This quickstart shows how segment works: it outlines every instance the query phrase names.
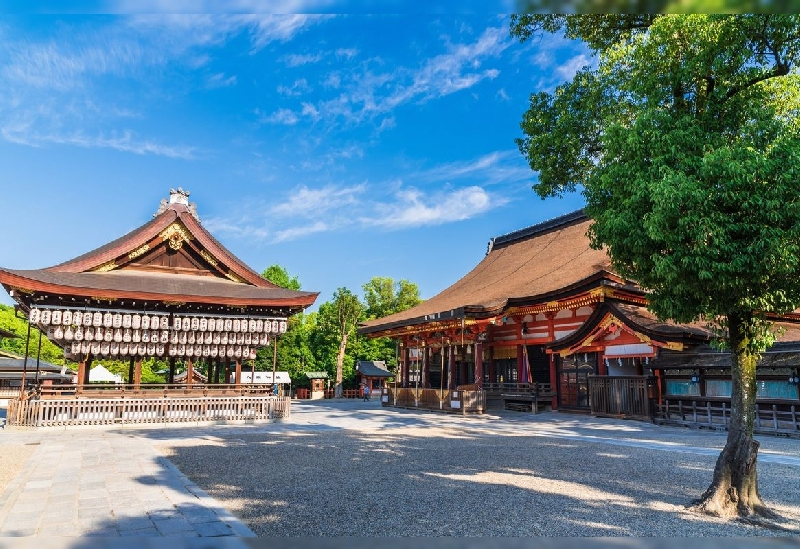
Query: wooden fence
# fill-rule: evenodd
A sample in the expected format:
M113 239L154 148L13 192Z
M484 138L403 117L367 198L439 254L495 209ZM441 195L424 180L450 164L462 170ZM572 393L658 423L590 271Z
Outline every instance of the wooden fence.
M396 407L435 410L464 414L469 413L483 413L486 408L486 399L485 392L481 390L449 390L413 388L402 388L398 387L395 393L395 388L383 388L381 394L382 405Z
M40 427L84 425L133 424L219 421L265 420L289 417L291 398L274 396L231 396L225 397L118 398L93 398L10 400L7 415L8 425Z
M731 413L729 400L705 398L700 399L683 397L678 399L665 399L662 404L658 406L654 422L660 424L673 424L720 429L727 429ZM800 437L800 415L795 404L779 403L762 403L756 403L755 432L769 434L786 434Z
M599 415L622 416L641 419L648 419L652 416L647 391L647 376L589 376L589 385L588 383L590 411L592 415Z

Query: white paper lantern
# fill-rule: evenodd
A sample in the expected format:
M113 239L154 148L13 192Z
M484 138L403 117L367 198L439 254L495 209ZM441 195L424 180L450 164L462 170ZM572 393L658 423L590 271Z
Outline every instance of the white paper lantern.
M233 322L231 318L226 318L224 321L224 331L229 332L231 331L233 326Z
M124 329L122 336L122 341L125 343L130 343L132 340L132 330L130 329Z
M216 328L216 319L212 318L208 318L210 319L207 319L207 331L213 332Z
M71 350L72 354L76 355L80 354L81 350L81 343L77 341L73 341L71 345Z
M95 329L93 327L89 327L84 330L84 337L83 335L84 340L90 342L94 340Z
M123 317L121 313L116 313L113 315L112 322L112 327L116 329L118 329L122 327L122 319Z
M72 317L73 317L72 311L68 310L64 310L62 314L62 324L66 326L72 325L73 321Z
M177 316L176 315L173 319L173 329L176 330L181 330L182 326L182 318Z
M221 337L220 333L216 332L214 334L213 332L212 343L215 345L219 345L221 341Z
M124 356L129 354L129 344L124 342L119 345L119 354Z
M90 312L85 312L83 315L82 321L82 325L86 328L87 328L93 325L93 314Z
M97 311L93 313L92 318L92 326L97 327L101 327L102 325L103 315L101 312Z
M251 360L255 360L257 357L256 351L255 349L251 349L250 352L250 358Z
M177 355L177 349L175 345L170 345L168 351L168 355L171 357L173 357Z
M74 340L79 342L84 340L84 331L82 326L77 326L74 332Z
M228 337L228 332L223 332L221 333L220 344L223 345L227 345L228 343L229 338Z
M53 335L54 339L58 340L62 340L64 335L64 332L62 327L60 326L56 326Z
M193 357L194 355L194 346L192 345L187 345L185 348L185 356L189 357Z
M150 328L150 317L147 315L142 315L140 321L142 330L149 330Z
M160 325L160 315L155 314L151 316L150 329L159 329Z
M186 332L190 331L191 327L191 319L185 316L182 320L182 325L181 329L185 332Z
M137 344L141 342L142 340L142 331L137 329L132 331L132 342Z
M271 329L272 333L278 333L279 329L279 323L277 320L273 320L271 323Z
M50 318L49 323L53 325L60 325L61 323L61 316L62 314L60 310L54 310L50 311Z
M132 315L130 314L124 314L122 318L122 327L126 329L131 328L132 319Z
M150 341L150 331L148 330L142 330L141 333L141 337L140 341L143 343L149 343Z
M211 332L206 332L202 334L202 342L207 345L212 343L213 335Z
M159 338L160 343L165 344L169 341L169 331L167 330L162 330L160 336L160 340Z
M241 345L244 344L244 333L243 333L239 332L241 333L236 334L236 343L237 345Z
M283 334L284 333L286 332L287 328L287 324L286 320L281 320L279 324L279 333Z
M100 346L100 354L104 356L108 356L110 353L110 345L109 343L104 341Z
M179 341L179 336L178 332L174 331L170 333L170 344L177 344Z
M113 341L117 343L119 343L123 341L123 333L121 329L117 328L118 329L114 329L113 336Z
M102 322L104 327L109 328L113 327L113 314L109 312L107 312L103 315L103 319Z
M179 343L182 344L186 344L187 342L188 336L188 332L183 331L179 333Z
M216 321L215 327L215 331L220 332L224 331L224 319L220 318L217 318Z
M137 354L142 357L146 357L147 348L147 344L143 343L139 343L138 346L137 350Z
M242 346L242 357L246 359L248 359L250 355L250 350L249 346Z
M50 325L51 317L52 314L50 310L46 309L43 309L40 315L40 322L43 326L47 326Z
M208 327L208 319L204 317L199 319L199 331L203 331L203 332L207 331Z
M156 347L156 355L159 356L163 356L165 352L165 345L163 344L157 344Z
M85 355L89 353L91 349L91 343L87 342L88 341L83 341L81 344L81 353Z
M198 357L198 358L202 356L202 348L203 346L199 344L198 344L194 346L194 356Z
M74 337L74 333L71 325L68 325L66 329L64 331L64 340L67 341L72 341Z
M80 325L84 325L85 319L84 317L88 315L90 313L84 313L80 311L73 311L73 325L80 326Z
M112 342L110 345L110 351L111 355L119 355L120 353L120 343L116 342Z
M104 336L103 338L104 342L109 342L113 341L114 335L113 329L108 329L104 331Z
M263 331L264 326L264 321L261 319L256 319L255 322L255 326L254 330L250 330L259 333Z
M235 348L235 352L234 356L237 358L241 358L242 356L242 347L238 345Z
M259 334L259 345L263 346L267 345L269 337L268 334L267 334L261 333L263 334Z
M184 356L186 350L185 345L181 344L180 343L177 347L177 354L180 356Z
M251 343L252 345L252 334L249 332L244 334L244 344L250 345Z
M141 315L137 314L133 314L131 320L131 328L135 330L137 330L141 329L141 323L142 319Z
M95 355L99 355L100 354L101 346L100 342L96 341L95 341L91 343L91 353Z
M155 356L156 346L156 344L151 342L152 343L147 344L147 357L151 357Z
M241 324L239 319L233 319L232 324L232 330L235 332L239 332L241 327L240 324Z
M234 346L227 346L226 349L226 356L230 358L232 358L234 355L235 351Z
M196 336L195 332L191 331L187 334L187 343L192 344L194 344L196 341Z
M210 345L210 356L212 357L216 357L218 356L219 350L217 346L216 345L212 345L211 347Z
M210 355L210 351L209 346L205 345L203 345L202 348L202 356L205 357L209 357Z
M248 322L247 331L254 332L256 331L257 324L255 319L250 319Z
M196 317L192 317L191 320L190 326L192 331L197 331L199 328L199 319Z
M29 322L32 324L38 324L41 318L41 311L37 308L33 308L30 310L29 317Z
M159 328L162 330L168 330L169 328L169 317L166 315L164 315L160 317L159 322Z

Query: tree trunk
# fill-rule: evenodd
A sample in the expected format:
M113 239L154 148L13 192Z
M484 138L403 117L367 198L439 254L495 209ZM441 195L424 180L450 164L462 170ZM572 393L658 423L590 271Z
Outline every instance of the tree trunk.
M348 336L347 332L343 332L336 360L336 379L334 391L334 398L343 398L343 362Z
M728 316L729 340L732 353L732 374L731 413L726 444L717 460L712 482L695 506L697 511L721 517L748 517L756 514L774 519L774 515L763 502L758 491L756 464L759 444L753 437L756 408L756 364L761 354L753 350L752 341L754 334L754 320L750 314L732 314Z

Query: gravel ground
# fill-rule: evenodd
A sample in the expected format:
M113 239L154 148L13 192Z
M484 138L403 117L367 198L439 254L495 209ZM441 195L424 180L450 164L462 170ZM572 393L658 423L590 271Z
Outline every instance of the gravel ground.
M770 536L786 534L743 523L726 521L690 513L685 507L709 485L719 447L724 443L724 434L672 429L643 423L566 417L562 414L541 414L533 423L515 413L503 418L463 418L390 409L348 410L326 409L319 415L292 414L293 427L212 429L203 436L163 438L158 445L179 469L228 508L260 536ZM762 455L789 455L786 461L759 462L759 481L762 497L783 516L784 524L800 536L800 461L796 461L800 440L762 439ZM686 446L711 450L707 456L682 449ZM621 439L635 441L627 446L616 443ZM647 444L662 444L662 449L649 448Z
M4 493L6 489L11 482L22 469L27 461L35 451L35 446L19 444L0 444L0 474L0 496Z

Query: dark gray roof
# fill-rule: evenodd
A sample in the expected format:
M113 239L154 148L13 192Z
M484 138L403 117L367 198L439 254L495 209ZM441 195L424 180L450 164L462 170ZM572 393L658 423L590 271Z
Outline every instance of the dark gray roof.
M384 361L357 361L356 370L364 376L369 377L390 377L395 375L387 369Z
M9 371L20 372L23 370L24 362L24 358L8 358L0 357L0 371ZM39 370L41 371L60 372L62 367L42 360L39 361ZM27 366L27 372L36 371L36 359L33 357L28 357Z
M0 328L0 339L5 338L17 338L21 336L19 336L13 332Z

